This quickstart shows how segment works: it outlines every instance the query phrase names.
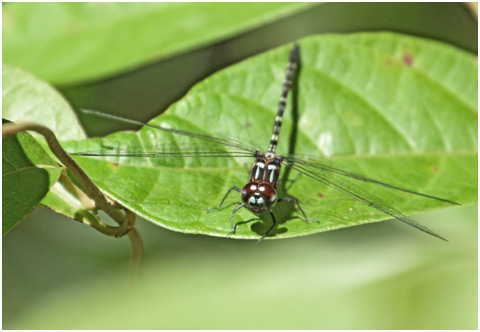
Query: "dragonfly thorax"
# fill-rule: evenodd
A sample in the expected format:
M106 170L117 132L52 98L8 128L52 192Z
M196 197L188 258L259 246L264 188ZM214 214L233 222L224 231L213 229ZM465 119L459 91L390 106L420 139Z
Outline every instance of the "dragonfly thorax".
M276 190L268 183L260 183L250 182L242 189L241 194L241 199L253 213L262 213L268 208L272 208L276 204L277 198Z
M262 183L267 183L271 185L275 189L277 188L278 182L281 166L281 160L274 155L271 159L262 153L258 153L256 160L253 164L251 171L251 174L249 182Z

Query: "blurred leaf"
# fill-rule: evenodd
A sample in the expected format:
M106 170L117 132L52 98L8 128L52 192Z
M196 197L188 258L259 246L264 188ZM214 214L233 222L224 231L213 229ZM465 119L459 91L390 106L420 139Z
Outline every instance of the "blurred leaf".
M80 139L85 138L85 134L77 119L76 115L66 100L52 87L47 83L18 68L3 64L2 79L3 83L2 96L3 117L15 122L26 121L31 121L42 124L48 127L54 132L58 139ZM47 185L46 190L51 187L51 191L46 194L40 186L38 196L43 197L42 203L55 211L80 221L85 216L89 216L90 212L86 211L78 199L70 194L61 182L56 182L53 187ZM37 135L47 151L50 152L42 137ZM29 209L25 209L27 214L38 201L32 201L33 205ZM44 174L38 170L34 170L35 174Z
M119 247L106 252L104 239L86 242L91 236L66 235L57 241L54 234L41 234L53 240L45 244L33 237L24 252L15 252L4 260L18 273L3 269L17 293L8 288L10 310L19 309L14 317L4 315L3 329L168 329L243 330L247 329L316 330L449 330L476 329L478 316L477 237L477 207L464 207L459 209L421 214L422 224L435 225L448 232L450 243L416 237L413 229L389 222L287 241L271 241L254 246L246 242L176 235L170 232L152 231L152 226L141 230L150 245L138 285L131 292L126 289L125 266L111 266L119 255ZM39 249L45 255L51 254L54 258L42 276L44 281L32 280L24 286L17 276L23 270L38 272L39 266L17 267L17 260ZM20 301L18 294L36 283L41 292L31 301ZM108 319L104 317L128 317L128 319ZM47 214L45 222L55 224ZM57 251L62 244L65 251ZM29 220L33 225L39 220Z
M54 84L71 84L75 82L96 79L133 69L144 64L185 52L204 45L220 41L285 16L290 15L312 5L299 3L231 3L227 4L213 3L52 3L28 3L5 6L3 13L3 61L19 66Z
M277 152L284 155L293 146L296 153L312 156L325 156L337 165L393 185L467 204L477 202L477 66L474 56L440 43L388 33L370 33L345 36L318 36L300 41L302 66L298 81L298 110L299 114L296 143L289 147L293 126L290 97ZM171 230L225 237L230 231L230 214L241 198L234 194L229 197L221 211L206 213L207 208L217 206L229 187L246 183L250 159L214 158L102 158L78 157L78 161L98 185L108 194L146 219ZM287 55L292 45L287 45L219 72L195 87L163 115L153 120L154 124L226 137L236 134L241 140L261 144L266 148L270 137L284 75ZM322 223L305 223L293 208L284 205L275 213L281 221L274 238L293 237L383 220L386 215L358 203L304 176L292 185L287 194L297 198L308 216L320 219ZM187 138L144 127L140 132L122 132L100 139L93 139L68 145L71 151L84 151L133 147L160 149L164 147L189 145L201 149L202 145ZM444 207L448 204L359 182L363 188L406 214ZM260 222L251 212L241 209L235 216L235 222L249 221L238 226L235 238L258 238L272 223L267 213Z
M55 162L35 140L30 134L24 132L17 135L2 139L2 234L5 235L25 218L42 199L57 180L63 168Z

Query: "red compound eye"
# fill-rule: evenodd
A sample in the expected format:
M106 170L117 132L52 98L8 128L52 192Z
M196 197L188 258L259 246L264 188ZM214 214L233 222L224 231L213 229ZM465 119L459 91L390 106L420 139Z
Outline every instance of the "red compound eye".
M265 197L265 198L269 204L268 205L270 206L276 202L276 192L274 188L268 184L260 184L258 189L260 194Z
M255 207L259 208L267 206L269 207L273 206L276 202L277 198L275 189L267 183L259 183L250 182L243 188L241 192L241 196L242 202L246 204L251 208Z

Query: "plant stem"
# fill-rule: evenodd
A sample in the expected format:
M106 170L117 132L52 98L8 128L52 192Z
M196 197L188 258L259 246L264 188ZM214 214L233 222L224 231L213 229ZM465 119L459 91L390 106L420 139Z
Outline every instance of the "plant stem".
M131 285L135 284L139 277L142 255L143 257L143 247L142 240L139 234L136 229L132 229L128 234L131 244L131 253L129 265L130 281Z
M75 177L83 187L85 191L93 201L95 210L102 210L120 225L116 227L110 226L104 223L98 218L92 215L88 218L88 222L82 221L86 223L102 233L111 236L120 237L128 233L132 248L130 267L131 275L138 275L142 253L143 251L141 238L134 228L135 220L135 214L124 207L106 198L100 190L66 151L61 146L53 132L48 128L42 125L30 122L25 122L21 123L11 123L3 124L2 129L2 138L17 134L19 132L28 130L37 132L43 136L52 152ZM72 190L71 186L75 187L76 195L79 189L68 180L63 184ZM81 201L86 203L85 197ZM91 203L86 204L91 208Z

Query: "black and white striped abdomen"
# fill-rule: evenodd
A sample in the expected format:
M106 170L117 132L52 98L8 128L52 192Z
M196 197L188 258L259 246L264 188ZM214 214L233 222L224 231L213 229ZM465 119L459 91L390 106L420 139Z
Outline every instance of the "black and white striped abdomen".
M285 79L282 87L282 91L278 107L277 116L276 116L273 130L268 151L274 153L276 149L278 142L278 137L281 127L283 118L283 114L286 106L287 97L292 85L293 80L297 66L299 54L299 49L296 43L290 53L288 65L287 64Z

